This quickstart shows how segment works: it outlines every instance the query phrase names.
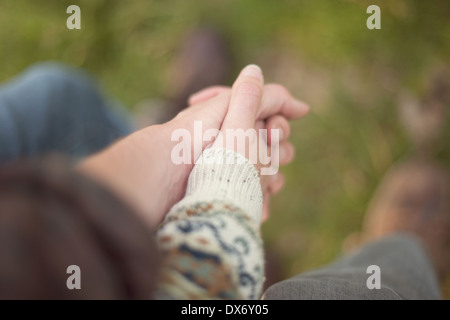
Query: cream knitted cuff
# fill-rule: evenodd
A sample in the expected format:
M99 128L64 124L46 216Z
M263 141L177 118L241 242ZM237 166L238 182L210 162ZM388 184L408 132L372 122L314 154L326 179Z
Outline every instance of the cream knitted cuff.
M209 148L204 151L194 167L189 178L185 198L178 204L184 204L197 201L205 202L214 201L223 201L228 202L242 209L259 226L261 222L262 215L263 197L258 171L254 165L246 158L242 155L232 150L223 148Z

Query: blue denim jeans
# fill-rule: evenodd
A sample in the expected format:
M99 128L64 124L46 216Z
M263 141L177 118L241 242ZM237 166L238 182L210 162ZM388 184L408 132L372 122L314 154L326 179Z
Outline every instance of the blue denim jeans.
M0 162L12 161L19 158L37 156L48 153L56 152L65 154L74 158L80 158L96 152L104 148L117 139L128 134L133 130L130 119L119 104L102 93L94 79L81 71L56 63L42 63L33 66L15 78L3 84L0 88Z

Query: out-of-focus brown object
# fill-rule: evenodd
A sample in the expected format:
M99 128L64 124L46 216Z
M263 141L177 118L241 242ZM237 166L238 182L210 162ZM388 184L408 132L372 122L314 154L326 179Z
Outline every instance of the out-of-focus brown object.
M361 233L354 233L346 240L344 250L349 251L366 242L397 232L406 232L416 236L424 245L441 280L450 272L450 180L448 172L438 165L420 160L410 160L404 163L394 166L384 177L366 213Z
M450 70L444 67L440 67L437 71L435 71L428 84L425 97L421 100L417 98L411 93L405 92L400 95L399 102L399 108L400 118L409 137L415 149L419 154L427 156L431 155L442 141L439 141L442 135L443 128L447 121L450 108Z
M136 108L138 127L144 127L148 125L164 123L170 120L174 117L188 105L188 98L193 94L207 87L215 85L225 85L229 79L231 70L231 56L226 42L222 35L215 30L210 28L198 28L188 34L181 44L169 71L165 93L162 99L155 99L145 100L139 103Z

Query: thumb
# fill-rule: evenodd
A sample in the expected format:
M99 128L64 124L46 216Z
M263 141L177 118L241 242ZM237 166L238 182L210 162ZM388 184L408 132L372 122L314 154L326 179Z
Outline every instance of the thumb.
M262 71L257 65L249 65L243 69L232 87L230 102L227 114L222 125L222 129L241 129L246 130L254 127L258 110L260 106L263 94L264 82Z

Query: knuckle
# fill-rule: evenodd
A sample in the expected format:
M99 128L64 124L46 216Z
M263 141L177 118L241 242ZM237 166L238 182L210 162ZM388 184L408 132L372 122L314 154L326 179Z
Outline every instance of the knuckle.
M271 122L271 127L275 128L279 128L283 130L285 134L287 134L288 135L290 131L290 127L289 122L282 116L279 115L275 116Z
M280 96L287 98L291 97L289 90L282 85L278 84L273 84L273 90Z

